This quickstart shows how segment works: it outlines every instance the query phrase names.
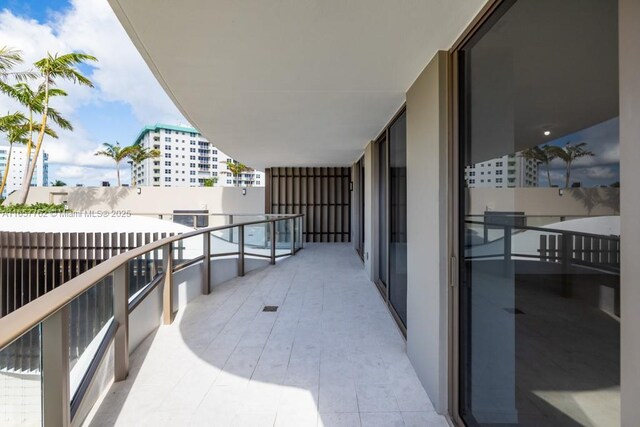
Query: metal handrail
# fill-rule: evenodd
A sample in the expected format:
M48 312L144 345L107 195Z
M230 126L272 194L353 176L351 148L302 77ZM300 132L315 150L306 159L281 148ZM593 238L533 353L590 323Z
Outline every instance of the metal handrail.
M0 350L7 346L33 328L66 306L79 296L124 265L136 258L175 242L207 233L243 226L271 223L298 218L304 216L303 214L292 214L281 217L205 228L167 237L112 257L18 309L0 318ZM271 245L275 249L275 241ZM164 273L172 274L172 270ZM292 239L296 238L292 234Z
M532 231L538 231L559 234L569 234L578 236L596 238L610 240L620 240L619 236L613 235L603 235L592 233L588 233L576 231L541 227L499 223L464 220L465 224L471 224L489 226L499 228L510 228L515 230Z

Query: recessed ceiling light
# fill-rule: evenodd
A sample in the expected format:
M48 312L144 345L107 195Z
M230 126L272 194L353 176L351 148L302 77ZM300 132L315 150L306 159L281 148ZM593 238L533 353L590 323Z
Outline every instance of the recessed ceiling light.
M545 136L549 136L551 133L551 131L549 130L545 130L544 133Z

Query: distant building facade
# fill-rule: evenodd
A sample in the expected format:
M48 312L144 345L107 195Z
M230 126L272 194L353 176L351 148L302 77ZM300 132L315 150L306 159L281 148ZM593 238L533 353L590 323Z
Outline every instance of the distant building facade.
M538 187L538 166L536 161L523 157L520 153L515 153L465 167L465 178L468 188L504 188L527 187Z
M204 186L206 180L217 179L216 186L265 186L264 173L257 171L248 171L243 173L236 179L227 168L227 161L236 162L225 154L207 140L195 128L158 124L144 127L135 142L145 148L160 150L160 157L146 160L138 165L132 165L132 182L139 186L176 187L193 187Z
M26 166L26 147L14 145L11 155L9 172L6 186L2 195L0 196L5 197L12 192L21 188ZM48 154L42 151L38 158L33 177L32 176L31 186L47 186L49 181L48 172ZM3 177L8 160L9 146L0 146L0 181Z

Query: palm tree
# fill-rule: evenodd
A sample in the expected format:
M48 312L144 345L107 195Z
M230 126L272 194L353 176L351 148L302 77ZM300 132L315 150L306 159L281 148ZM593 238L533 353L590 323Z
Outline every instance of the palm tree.
M10 162L12 154L13 145L17 143L20 144L27 144L29 132L33 129L33 124L21 113L17 112L0 118L0 130L6 134L6 138L9 143L9 151L7 156L5 169L1 184L0 185L0 195L4 191L10 168ZM54 138L58 137L56 133L48 127L45 131L46 134Z
M96 58L90 55L78 53L71 53L62 55L48 55L34 64L39 73L42 80L41 86L44 93L43 97L41 126L40 127L36 144L34 157L26 173L26 178L23 182L19 203L24 204L27 198L38 157L41 149L49 116L49 103L51 86L55 85L57 79L68 80L76 84L93 87L93 83L77 69L77 66L88 61L97 61Z
M253 169L239 162L234 161L229 158L226 162L226 166L229 171L235 179L235 185L238 186L240 185L239 178L240 174L246 171L253 171Z
M160 150L156 149L146 148L139 145L134 145L126 148L130 151L128 156L131 160L134 167L138 166L144 161L148 159L156 158L160 157ZM135 187L136 181L132 175L132 183Z
M4 88L4 83L8 77L12 77L19 81L21 81L36 77L36 74L30 71L13 71L13 67L23 62L22 51L5 46L0 47L0 88Z
M54 180L56 181L51 182L51 186L56 187L62 187L67 186L67 183L63 182L65 181L58 180Z
M217 183L218 179L217 177L213 177L211 178L207 178L203 180L203 187L215 187L213 186Z
M565 188L569 188L572 163L577 159L583 157L589 157L594 156L594 153L586 149L587 143L583 142L575 144L569 142L563 147L556 147L558 146L551 147L557 158L559 158L565 162L566 169L565 170Z
M121 187L120 172L120 163L131 155L133 148L130 146L125 147L121 147L117 141L116 144L103 143L103 145L105 148L96 152L95 155L98 156L104 156L109 158L115 161L116 165L117 179L117 185Z
M6 134L6 138L9 143L9 149L6 161L5 169L2 177L2 181L0 185L0 196L4 191L9 172L13 146L13 144L21 142L19 133L17 129L21 129L26 120L26 119L22 113L17 112L15 113L0 117L0 132Z
M548 186L552 188L552 183L549 166L550 162L558 156L555 152L554 147L547 145L541 146L543 147L538 146L529 148L523 151L522 154L526 159L532 160L539 164L545 164L547 177L548 181Z
M28 109L29 130L27 141L27 147L25 155L25 169L28 170L31 160L31 154L33 146L33 128L38 126L33 121L33 113L42 114L44 110L44 92L40 86L35 92L26 82L20 82L12 86L7 85L4 89L5 93L16 100ZM51 107L48 107L48 117L62 129L69 130L73 130L71 123L62 117L58 111ZM61 89L53 88L49 88L49 97L56 96L67 96L67 93ZM25 173L22 184L24 185L27 178Z

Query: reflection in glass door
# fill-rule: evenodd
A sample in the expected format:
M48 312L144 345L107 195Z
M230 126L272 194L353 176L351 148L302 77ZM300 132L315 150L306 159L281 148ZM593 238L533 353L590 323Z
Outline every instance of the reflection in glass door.
M511 0L503 2L481 27L458 51L460 146L460 245L459 415L468 426L614 426L620 424L620 260L617 0Z
M387 142L386 133L375 143L377 163L377 182L378 228L378 246L377 269L377 276L376 281L381 290L386 299L386 291L388 283L388 217L387 213L388 205L388 191L387 193L388 183Z
M389 299L392 306L402 323L406 328L407 318L406 308L407 304L407 181L406 135L406 113L402 112L389 128L389 195L390 209L389 274Z

